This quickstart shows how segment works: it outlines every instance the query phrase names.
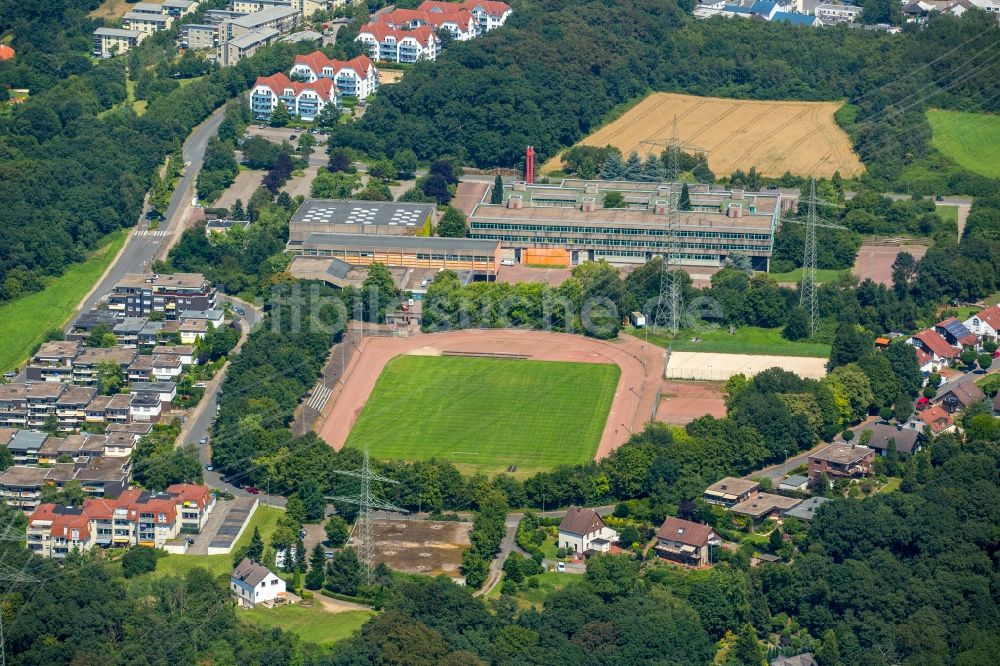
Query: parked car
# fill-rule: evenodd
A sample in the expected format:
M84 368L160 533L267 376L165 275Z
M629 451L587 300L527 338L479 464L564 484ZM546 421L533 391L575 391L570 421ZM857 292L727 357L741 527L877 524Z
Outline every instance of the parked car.
M940 202L944 201L944 197L940 194L937 194L935 197L935 201Z
M292 134L289 138L290 141L294 141L297 140L298 136L296 134Z
M501 260L500 264L504 266L513 266L516 264L515 263L514 259L509 258L505 258Z
M214 470L214 467L211 463L205 465L205 467L206 471L210 471L210 472Z
M325 551L324 556L325 554L326 559L333 559L334 555L334 553L330 551Z
M566 569L566 566L564 562L558 562L556 565L556 571L560 573L565 573Z
M207 436L202 436L199 440L199 445L203 445L207 444L208 440Z
M203 389L207 387L207 384L204 382L199 382L195 384L194 383L194 387Z
M253 495L259 494L261 492L260 491L257 487L253 486L247 486L244 490L249 493Z

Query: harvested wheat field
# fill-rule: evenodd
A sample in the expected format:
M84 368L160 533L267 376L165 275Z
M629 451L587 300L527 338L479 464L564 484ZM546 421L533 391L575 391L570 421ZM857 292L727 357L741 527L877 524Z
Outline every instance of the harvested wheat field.
M764 176L780 176L787 171L795 175L832 176L838 169L844 178L859 174L864 168L853 151L849 137L836 124L832 115L842 105L837 102L758 101L703 97L666 93L654 93L616 120L585 138L581 143L594 146L615 145L626 155L635 150L644 156L649 149L641 143L648 140L668 141L671 135L673 118L677 117L679 138L683 144L699 148L706 153L710 169L717 175L728 175L738 169L747 171L754 166ZM562 168L557 155L543 166L543 173Z

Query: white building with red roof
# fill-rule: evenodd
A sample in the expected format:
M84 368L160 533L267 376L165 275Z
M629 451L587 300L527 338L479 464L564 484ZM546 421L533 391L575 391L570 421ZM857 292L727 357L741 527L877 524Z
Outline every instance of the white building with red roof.
M446 13L452 11L457 7L468 10L476 20L478 25L478 34L497 28L503 25L512 13L512 9L510 5L504 2L494 1L466 0L459 3L446 2L439 0L426 0L418 6L418 10Z
M935 365L947 365L960 357L961 350L951 345L934 329L926 329L912 335L907 342L925 352L932 360Z
M360 28L356 41L360 42L368 48L371 59L377 62L384 61L399 63L413 63L423 60L435 60L441 49L441 41L431 27L423 26L408 30L398 29L384 23L368 23Z
M982 310L963 322L964 326L973 333L984 338L991 338L995 339L1000 337L1000 305L993 305Z
M251 94L251 109L256 119L268 119L281 102L292 116L297 116L304 120L313 120L328 104L338 108L340 104L339 90L331 79L321 78L311 82L292 81L284 73L278 73L268 77L258 77Z
M380 81L380 74L371 59L366 55L361 55L344 62L329 58L319 50L309 54L296 56L294 64L289 73L292 79L311 83L321 79L329 79L334 82L340 95L363 100L378 91Z
M454 4L448 11L427 11L416 9L397 9L380 17L379 21L396 28L409 30L424 26L428 26L437 31L443 30L448 32L455 41L467 41L475 38L479 33L479 23L469 10Z

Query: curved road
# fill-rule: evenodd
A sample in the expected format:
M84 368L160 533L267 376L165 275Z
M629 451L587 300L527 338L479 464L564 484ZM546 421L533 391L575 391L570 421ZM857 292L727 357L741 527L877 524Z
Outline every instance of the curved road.
M172 197L162 222L154 233L149 231L147 220L143 217L129 236L121 253L90 293L81 302L79 308L81 312L91 310L126 274L145 272L157 256L163 256L180 236L183 231L184 223L193 207L194 185L202 164L209 139L216 134L224 116L224 107L218 109L205 121L194 129L185 142L182 151L186 166Z

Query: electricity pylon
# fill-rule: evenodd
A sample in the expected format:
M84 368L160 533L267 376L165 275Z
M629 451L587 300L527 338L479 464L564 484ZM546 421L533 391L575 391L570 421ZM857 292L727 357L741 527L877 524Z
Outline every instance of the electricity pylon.
M678 209L680 192L678 185L680 170L680 157L682 149L699 151L699 149L681 143L678 134L676 114L673 119L671 138L666 147L667 160L666 169L666 180L668 184L667 219L665 248L661 270L659 295L653 323L654 330L658 331L665 327L669 327L671 334L676 336L680 327L681 312L683 307L681 300L681 286L676 271L680 263L680 246L678 238L679 214ZM641 143L647 147L647 152L662 143L655 140L648 140ZM673 264L675 271L669 270Z
M360 535L360 559L365 568L367 584L372 584L374 577L374 567L375 549L372 510L379 510L405 513L406 510L375 497L372 491L372 480L396 485L397 481L377 474L372 471L367 447L364 448L362 467L360 471L346 470L334 470L335 473L360 479L361 483L360 494L355 496L337 496L326 498L332 501L356 505L359 507Z
M38 583L37 579L21 571L16 570L0 562L0 582L7 583ZM0 527L0 541L18 543L26 540L26 535L17 528L11 522ZM3 606L0 602L0 666L6 666L6 648L3 621Z
M806 233L804 247L802 280L800 286L800 307L805 310L809 318L810 334L814 336L817 330L818 320L817 286L816 282L817 260L817 228L839 229L846 230L845 226L819 221L817 206L822 206L839 208L840 206L819 199L816 194L816 181L813 177L810 182L810 193L808 198L799 200L799 205L807 203L808 207L805 219L785 218L784 221L804 225Z

